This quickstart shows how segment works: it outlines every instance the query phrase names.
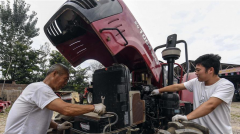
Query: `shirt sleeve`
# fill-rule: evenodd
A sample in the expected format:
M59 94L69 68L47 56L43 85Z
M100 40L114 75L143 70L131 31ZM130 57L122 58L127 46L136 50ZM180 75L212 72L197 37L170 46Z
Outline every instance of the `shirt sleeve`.
M47 105L52 101L58 98L59 98L53 91L53 90L48 87L42 87L38 89L33 93L33 94L31 98L31 99L39 108L44 109L46 105Z
M193 92L193 88L194 84L197 79L198 78L195 78L190 80L186 82L184 82L184 84L185 88L191 92Z
M220 99L227 103L231 102L232 100L233 95L234 93L234 89L235 91L233 84L229 82L227 83L225 83L218 86L214 92L211 97L215 97Z

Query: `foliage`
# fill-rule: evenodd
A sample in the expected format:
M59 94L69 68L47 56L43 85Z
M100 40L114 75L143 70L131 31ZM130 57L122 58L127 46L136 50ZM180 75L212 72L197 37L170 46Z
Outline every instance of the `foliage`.
M10 6L10 2L8 0L6 3L2 1L0 8L0 71L2 71L2 75L9 80L14 80L18 83L22 83L27 84L38 81L41 81L45 78L48 67L56 63L61 63L65 65L69 68L70 72L70 76L69 83L63 90L70 90L81 91L89 84L85 81L89 78L86 74L89 68L81 69L80 67L74 68L71 65L60 53L56 51L52 51L50 55L50 47L48 43L41 45L39 50L35 50L31 48L32 40L35 37L39 35L39 28L36 28L37 21L36 12L29 13L30 5L26 4L24 0L14 0L13 5L14 6Z
M50 44L47 42L45 42L45 44L40 46L38 58L39 59L42 61L39 63L38 62L39 70L40 71L36 72L36 75L33 76L34 81L43 81L46 75L49 63L48 62L49 54L51 49L50 48Z
M14 0L13 6L12 10L8 0L6 4L3 2L1 3L0 10L0 63L2 74L9 79L15 80L19 83L30 83L34 81L33 77L35 73L39 71L39 66L37 65L41 62L38 56L42 53L38 50L33 50L30 45L32 44L32 38L33 38L39 35L39 28L35 28L37 21L36 14L34 11L30 14L28 13L31 5L26 5L25 0ZM8 75L6 76L8 67L10 67Z

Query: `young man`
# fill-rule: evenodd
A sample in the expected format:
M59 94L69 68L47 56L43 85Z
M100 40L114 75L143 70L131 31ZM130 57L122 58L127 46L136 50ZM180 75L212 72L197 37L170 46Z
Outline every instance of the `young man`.
M171 119L174 121L178 121L179 119L184 120L192 120L197 123L209 128L211 134L232 134L232 129L230 121L231 120L230 109L232 99L234 92L234 88L233 84L229 81L223 78L219 78L218 73L219 73L220 61L221 57L217 55L211 54L206 54L201 56L195 61L196 67L195 69L197 78L193 79L181 84L177 84L171 85L160 89L156 89L150 94L156 95L165 92L174 92L186 89L193 92L193 107L194 111L185 116L186 115L176 115Z
M58 124L51 119L54 111L67 116L74 116L84 114L92 111L99 114L103 114L106 108L103 104L85 105L79 105L75 104L67 103L60 99L54 92L55 91L59 90L64 87L67 83L69 78L69 71L64 65L60 64L56 64L51 66L47 73L47 75L43 82L32 83L25 88L22 93L15 102L12 107L9 113L6 124L5 133L3 134L46 134L49 127L54 128L60 131L71 128L71 123L67 122L61 123L63 124Z

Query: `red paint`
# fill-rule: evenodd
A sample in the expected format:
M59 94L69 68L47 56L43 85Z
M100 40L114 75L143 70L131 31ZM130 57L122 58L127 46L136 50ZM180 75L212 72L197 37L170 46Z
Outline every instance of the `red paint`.
M182 90L182 92L180 96L181 100L183 101L187 101L192 103L193 105L193 93L187 90ZM191 73L190 72L188 76L188 80L189 80L193 79L197 77L195 74L195 72ZM186 82L186 73L183 78L183 82Z
M122 13L97 21L93 22L92 25L95 31L101 39L112 55L117 55L119 54L124 55L128 58L128 62L134 64L135 62L139 62L139 60L143 60L145 62L152 73L156 81L160 81L159 80L161 69L161 67L151 45L148 40L142 29L132 14L123 1L118 2L122 5L123 11ZM111 30L100 33L99 30L105 28L114 28L117 27L120 31L124 31L122 33L128 42L128 46L124 46L125 42L123 38L119 35L117 31L113 31ZM105 40L108 38L112 39L109 41ZM123 49L130 49L127 51L123 51Z
M162 68L161 67L153 49L146 36L138 23L132 14L123 1L119 0L119 2L123 8L123 12L94 22L89 24L83 21L83 25L85 29L88 29L85 34L77 37L61 44L57 44L57 48L63 55L73 66L77 66L86 60L90 59L94 59L98 61L107 67L110 66L117 61L117 62L125 65L131 70L129 71L134 71L136 68L145 69L149 68L150 72L151 72L156 85L160 85L159 83L159 79ZM117 31L113 30L104 31L100 34L99 30L105 28L116 28L116 27L120 30L128 42L128 46L124 46L125 42L123 38L119 34Z

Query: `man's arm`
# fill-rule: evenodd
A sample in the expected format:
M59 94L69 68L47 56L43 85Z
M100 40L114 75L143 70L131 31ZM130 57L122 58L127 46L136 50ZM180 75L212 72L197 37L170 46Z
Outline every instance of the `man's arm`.
M174 92L186 89L183 83L179 84L176 84L164 87L159 89L160 94L161 93L166 92Z
M202 117L210 113L219 105L224 101L220 99L215 97L211 97L208 101L205 102L193 111L187 115L187 119L190 120Z
M51 120L49 128L52 128L57 129L57 126L58 124L52 120Z
M58 98L59 99L56 99L49 103L49 104L45 107L53 111L55 111L61 114L68 116L75 116L83 114L90 112L93 112L94 110L94 105L79 105L75 104L67 103L62 100Z
M151 93L151 95L157 95L164 92L174 92L186 89L183 83L179 84L176 84L168 86L158 89L153 90Z

